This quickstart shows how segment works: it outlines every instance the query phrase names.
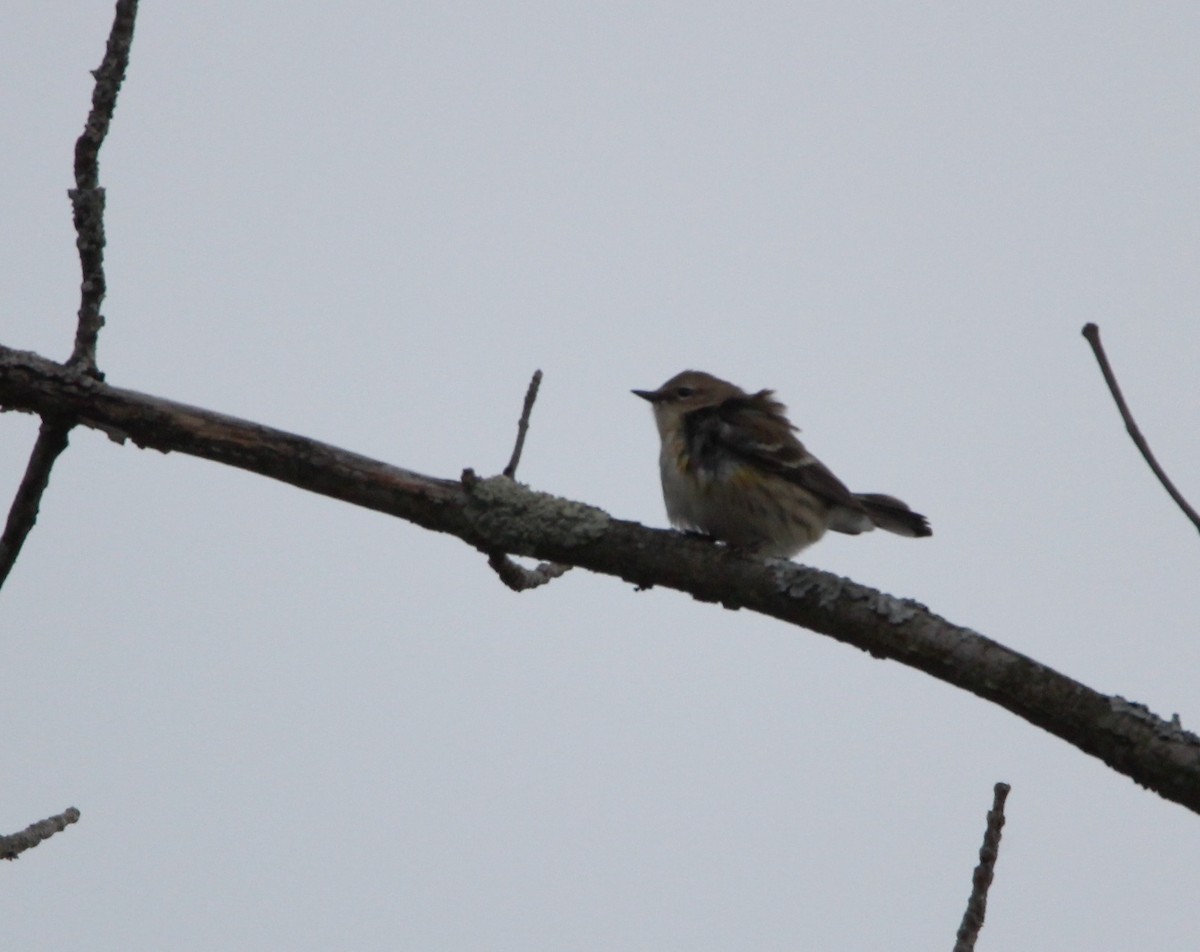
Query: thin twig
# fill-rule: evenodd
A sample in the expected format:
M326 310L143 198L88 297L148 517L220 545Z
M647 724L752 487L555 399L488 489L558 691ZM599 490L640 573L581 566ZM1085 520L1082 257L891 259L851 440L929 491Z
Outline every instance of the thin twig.
M957 934L954 952L972 952L985 917L988 891L993 879L1002 829L1005 821L1004 812L1005 800L1011 788L1008 784L1001 782L995 785L992 809L987 813L987 825L979 855L980 860L973 874L972 890L963 919Z
M53 420L44 419L21 482L10 508L6 524L0 539L0 588L4 584L37 518L41 498L48 484L51 468L67 445L70 426Z
M1179 492L1158 463L1134 420L1123 396L1100 340L1099 327L1093 323L1087 323L1081 331L1091 346L1106 382L1116 403L1129 435L1160 482L1175 502L1196 528L1200 532L1200 516Z
M514 479L519 463L529 425L530 414L537 396L542 378L542 371L538 368L532 376L525 397L522 411L518 424L518 430L515 445L510 459L503 471L503 475Z
M105 192L99 185L98 154L106 136L114 113L117 97L127 69L138 4L137 0L117 0L114 18L102 64L93 73L95 80L91 108L83 131L75 145L74 167L75 187L69 191L82 273L81 298L74 348L68 364L86 373L96 374L96 347L98 334L105 321L100 310L106 291L106 281L103 263Z
M0 859L15 860L19 854L38 845L43 841L80 819L80 811L74 807L66 809L63 813L35 823L18 833L0 837Z

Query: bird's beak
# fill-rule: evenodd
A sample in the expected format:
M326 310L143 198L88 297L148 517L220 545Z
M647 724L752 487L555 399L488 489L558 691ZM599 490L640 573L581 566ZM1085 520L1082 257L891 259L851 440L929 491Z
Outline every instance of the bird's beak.
M652 403L656 403L661 397L659 391L650 391L633 389L631 392L641 398Z

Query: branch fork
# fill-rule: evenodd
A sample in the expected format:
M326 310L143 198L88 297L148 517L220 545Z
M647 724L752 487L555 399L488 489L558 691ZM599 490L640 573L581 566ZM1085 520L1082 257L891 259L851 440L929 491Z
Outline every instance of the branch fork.
M527 591L544 585L565 574L572 566L550 562L540 562L532 569L520 565L504 552L493 550L488 553L488 564L507 587L517 592ZM533 374L527 389L518 423L516 440L508 463L502 472L503 477L514 480L523 450L532 409L537 397L543 374L538 368ZM463 485L470 491L479 481L473 470L468 469L463 472Z

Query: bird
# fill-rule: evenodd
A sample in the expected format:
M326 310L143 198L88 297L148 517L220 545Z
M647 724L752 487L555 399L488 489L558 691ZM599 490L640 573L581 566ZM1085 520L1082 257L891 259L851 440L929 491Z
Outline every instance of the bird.
M702 371L688 370L678 374L656 389L631 391L651 404L661 441L660 468L663 494L670 523L679 528L698 533L762 557L790 558L831 530L854 535L880 528L907 537L924 537L933 534L926 518L892 495L851 492L826 466L805 448L772 389L750 393L727 381Z

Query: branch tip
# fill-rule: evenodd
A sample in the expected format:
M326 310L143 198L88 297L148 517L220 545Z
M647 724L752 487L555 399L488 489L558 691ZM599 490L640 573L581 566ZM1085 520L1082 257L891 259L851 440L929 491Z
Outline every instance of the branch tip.
M520 418L518 422L518 431L513 451L509 461L503 471L503 475L509 478L514 478L518 467L528 429L531 412L538 393L543 374L538 368L533 374L527 389Z
M81 815L78 809L71 807L60 814L32 824L21 832L6 836L0 836L0 859L14 860L24 851L30 849L79 820Z
M979 863L973 872L972 889L956 938L954 952L972 952L985 919L988 891L993 880L1001 834L1005 822L1004 809L1006 798L1011 788L1007 783L999 782L994 785L994 797L992 807L987 814L987 822L983 842L979 854Z

